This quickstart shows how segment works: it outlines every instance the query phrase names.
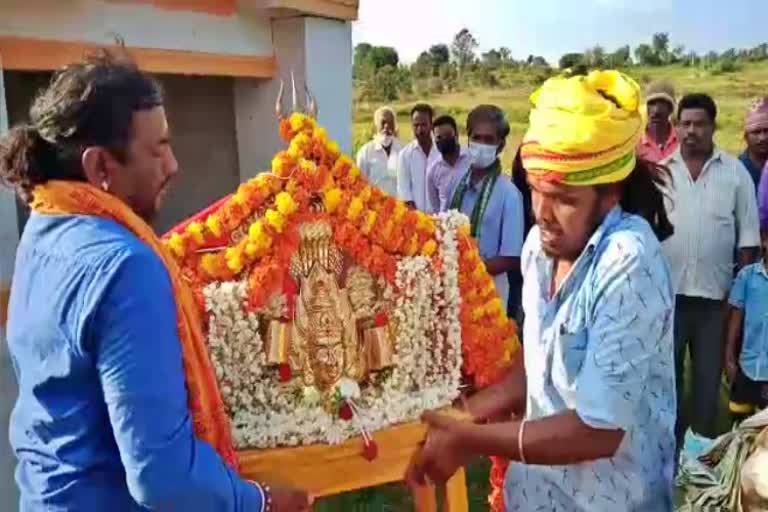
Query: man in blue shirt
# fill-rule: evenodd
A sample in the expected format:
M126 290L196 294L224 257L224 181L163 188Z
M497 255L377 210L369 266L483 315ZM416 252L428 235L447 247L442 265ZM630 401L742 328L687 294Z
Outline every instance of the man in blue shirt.
M20 242L10 300L7 339L20 390L10 421L10 441L18 460L16 479L20 492L20 510L53 512L159 510L254 512L309 510L307 493L244 481L211 445L195 437L188 402L175 300L168 269L157 254L125 225L110 218L77 214L52 215L32 212ZM0 145L0 178L14 187L24 200L34 205L36 193L57 183L94 191L89 197L104 197L118 204L144 226L156 212L177 169L159 86L130 63L105 54L61 69L31 107L31 124L15 127Z
M744 267L737 276L732 286L729 298L730 308L727 331L726 350L726 371L731 383L731 398L729 407L736 423L768 406L768 275L766 254L768 254L768 232L764 226L761 235L764 256L761 261Z
M526 241L522 258L525 345L522 354L501 382L470 396L465 407L475 422L462 422L429 412L423 417L431 426L424 448L407 472L408 483L416 486L427 476L440 482L473 455L496 455L512 460L505 479L504 498L507 511L603 512L626 511L671 511L675 445L674 428L676 411L673 330L674 292L659 240L671 235L661 188L664 170L635 158L635 146L642 131L639 86L625 75L609 71L568 78L550 78L533 97L530 128L523 142L522 156L532 190L532 203L537 222Z
M471 235L476 239L479 251L488 272L494 279L496 290L503 304L507 305L509 298L509 284L507 273L519 270L524 224L522 197L512 181L501 174L501 166L498 156L503 150L510 129L503 113L499 108L491 105L480 105L470 112L467 119L468 153L471 163L467 171L454 176L449 186L449 202L446 209L458 209L470 218Z

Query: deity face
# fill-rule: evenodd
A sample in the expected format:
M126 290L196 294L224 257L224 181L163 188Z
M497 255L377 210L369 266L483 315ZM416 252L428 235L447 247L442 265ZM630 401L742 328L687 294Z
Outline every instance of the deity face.
M321 279L315 281L307 308L308 323L310 327L307 333L307 343L309 351L309 361L314 377L316 386L321 390L325 391L334 385L343 375L345 364L344 325L333 295L328 284Z

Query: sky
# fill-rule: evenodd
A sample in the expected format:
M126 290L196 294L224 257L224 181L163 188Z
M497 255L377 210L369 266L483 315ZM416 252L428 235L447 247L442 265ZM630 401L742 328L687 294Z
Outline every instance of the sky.
M723 51L729 48L751 47L768 41L768 0L360 0L359 19L353 23L353 42L396 47L402 62L411 63L432 44L442 43L449 44L456 33L465 26L472 32L480 45L479 51L505 46L510 48L515 59L524 59L531 54L543 56L553 64L566 52L581 52L598 44L610 52L628 43L633 48L643 42L649 42L654 32L669 32L672 47L682 44L689 50L705 53L711 50Z

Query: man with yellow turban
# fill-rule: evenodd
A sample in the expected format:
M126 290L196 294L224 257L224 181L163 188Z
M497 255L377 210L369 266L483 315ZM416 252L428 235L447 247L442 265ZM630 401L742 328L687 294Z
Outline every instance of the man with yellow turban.
M673 232L664 207L664 170L635 156L635 148L642 133L639 87L632 79L613 70L568 78L550 78L534 95L529 129L520 151L528 175L537 225L531 230L522 255L525 354L501 382L470 397L464 405L473 421L461 422L430 412L423 418L431 426L425 446L408 471L408 480L413 486L426 479L443 480L473 455L495 455L511 459L503 492L507 510L604 511L667 511L672 509L676 407L673 338L674 291L659 242Z

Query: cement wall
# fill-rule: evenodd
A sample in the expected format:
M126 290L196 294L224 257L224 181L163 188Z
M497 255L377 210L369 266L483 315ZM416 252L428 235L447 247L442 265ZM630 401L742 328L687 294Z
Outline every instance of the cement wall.
M254 56L272 57L272 43L269 19L255 12L243 13L233 16L218 16L209 14L159 9L149 5L113 3L100 0L35 0L31 1L0 1L0 35L92 43L106 45L114 43L116 34L120 36L128 46Z

